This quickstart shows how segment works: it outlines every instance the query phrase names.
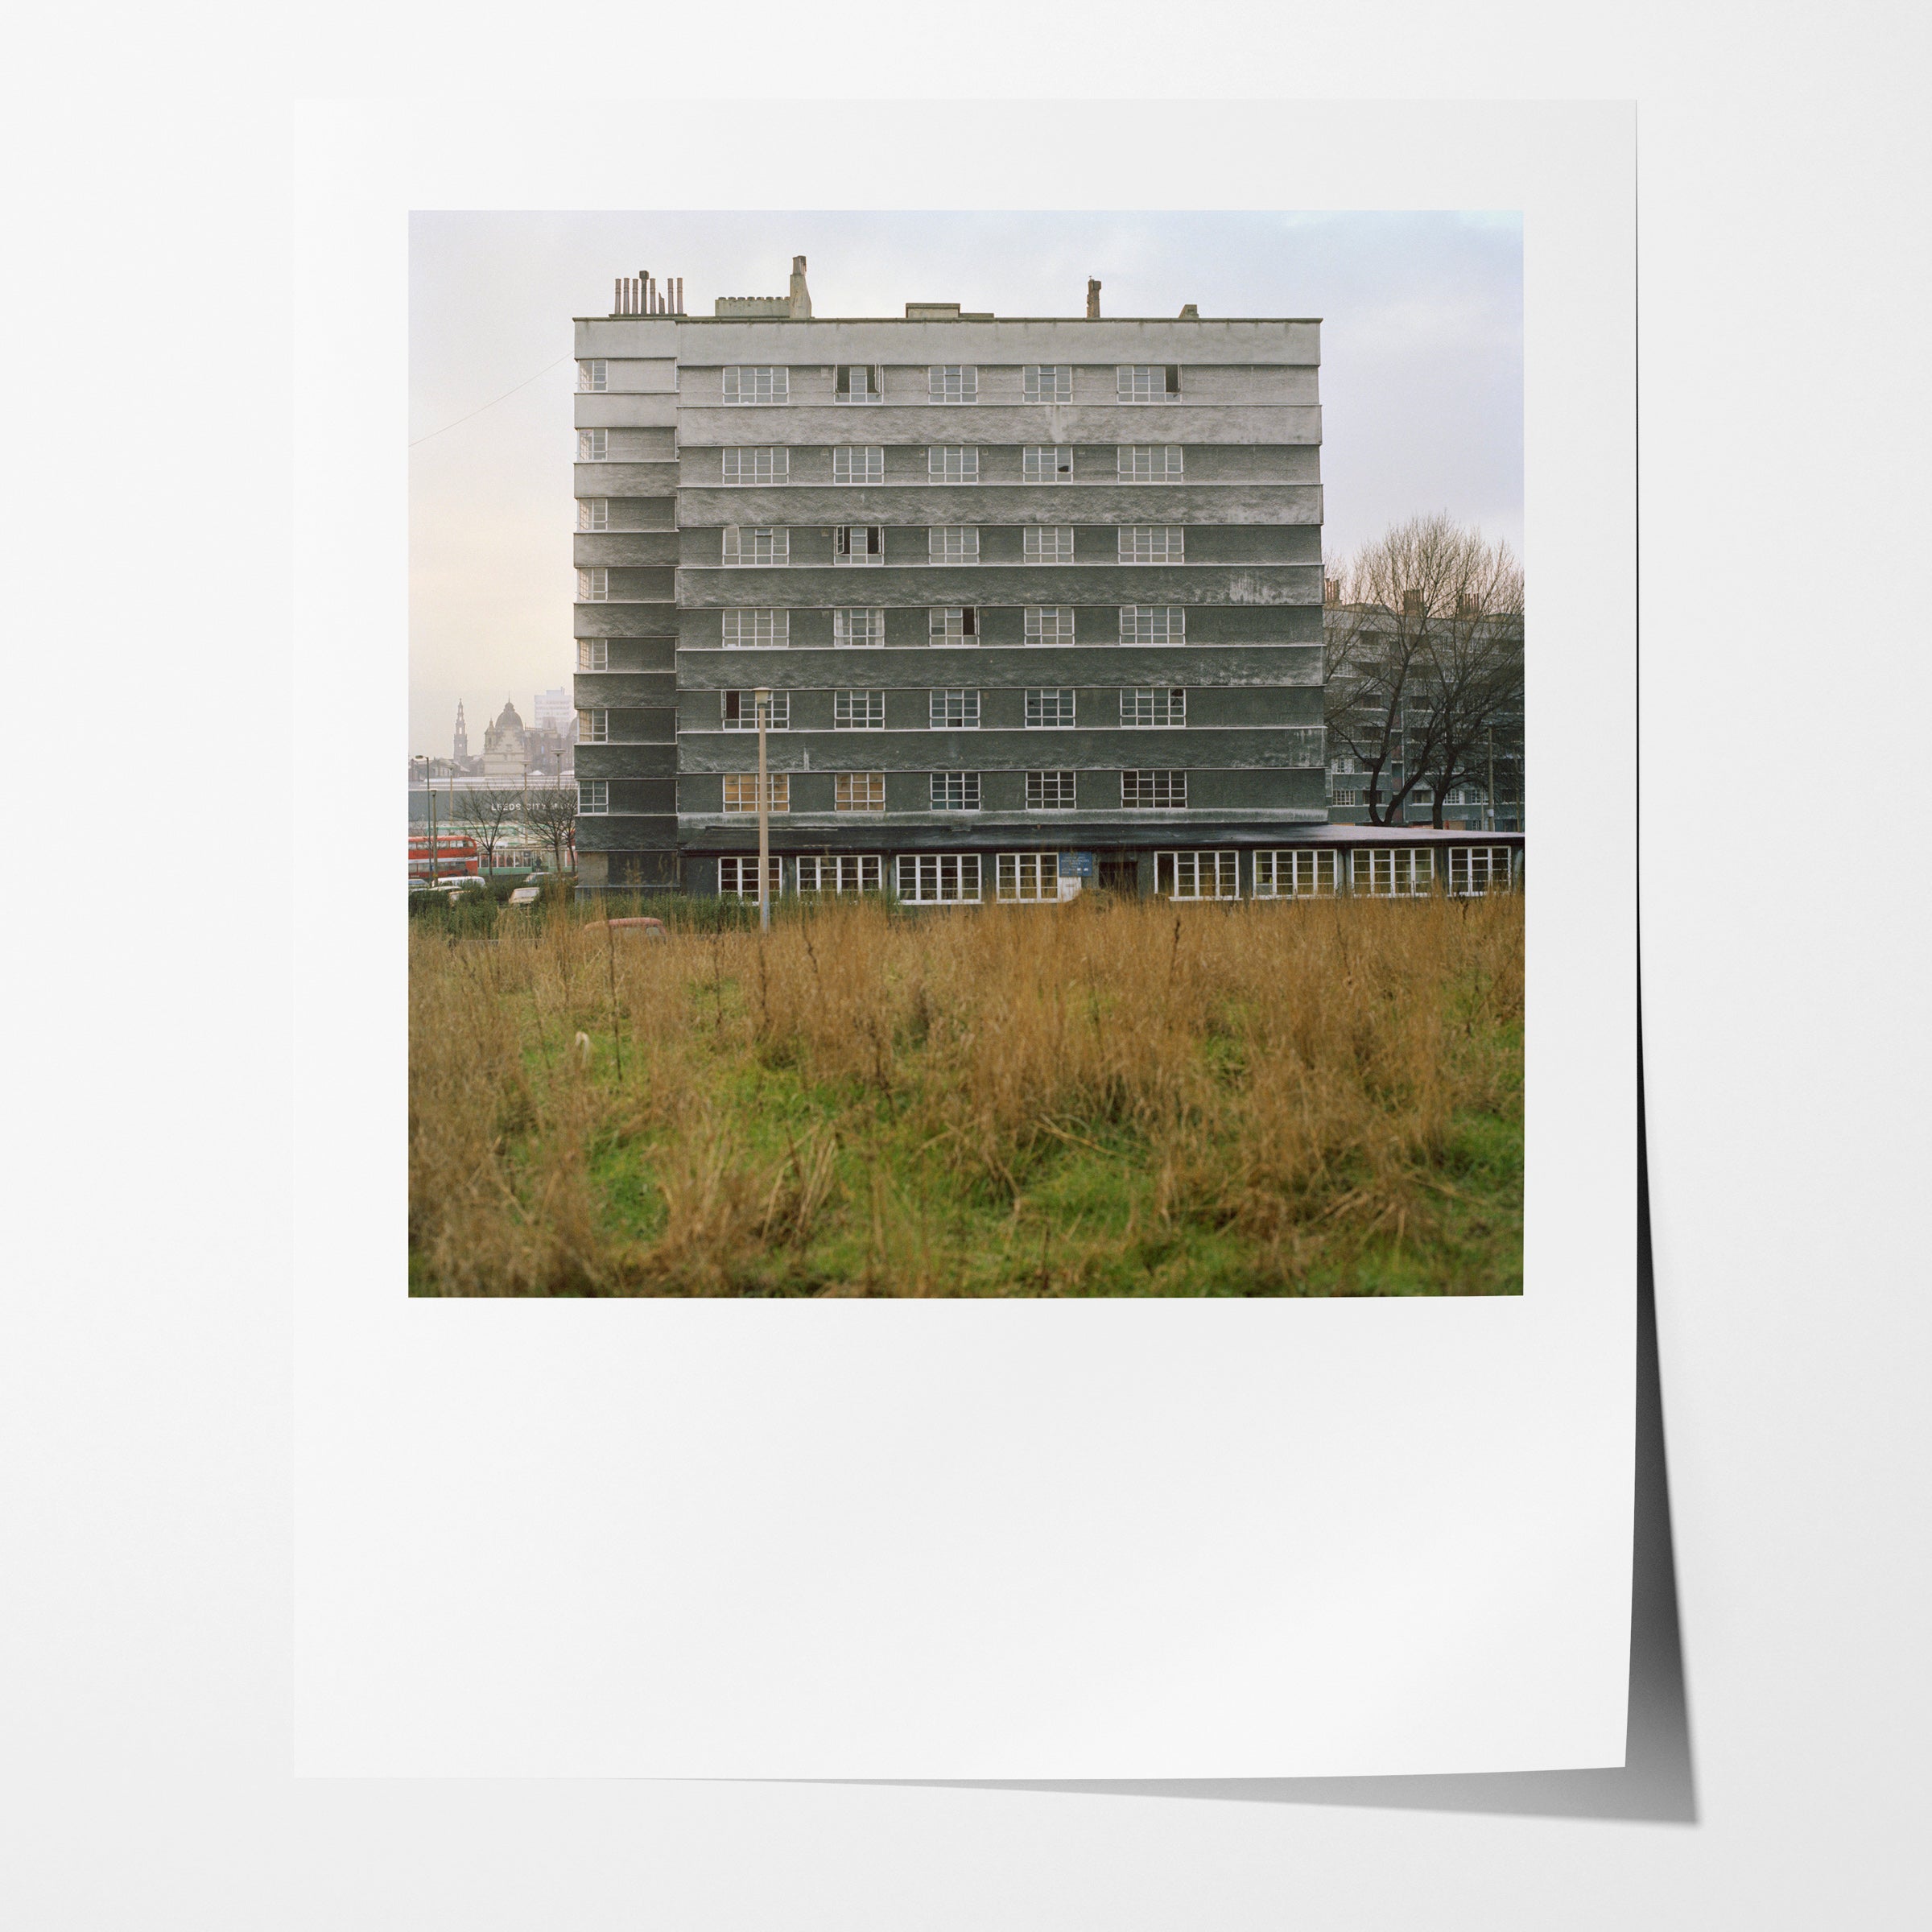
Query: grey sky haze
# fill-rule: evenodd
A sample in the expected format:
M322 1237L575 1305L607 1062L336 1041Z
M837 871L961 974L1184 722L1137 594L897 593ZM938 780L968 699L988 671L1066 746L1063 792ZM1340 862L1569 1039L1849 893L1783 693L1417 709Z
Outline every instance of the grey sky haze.
M683 275L688 311L708 316L714 296L782 294L794 254L805 254L815 314L897 316L908 300L948 301L1006 316L1081 315L1089 275L1101 279L1105 314L1170 317L1192 301L1203 316L1320 316L1327 548L1343 553L1405 517L1443 510L1522 548L1522 237L1515 213L418 213L410 230L411 750L448 754L457 698L465 700L473 746L508 696L528 720L533 693L571 681L573 316L608 312L616 275Z

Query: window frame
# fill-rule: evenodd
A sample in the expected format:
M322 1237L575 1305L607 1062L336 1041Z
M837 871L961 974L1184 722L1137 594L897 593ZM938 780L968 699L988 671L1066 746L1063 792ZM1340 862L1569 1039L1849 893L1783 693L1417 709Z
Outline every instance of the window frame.
M936 687L928 689L929 730L979 730L983 711L982 692L976 688L957 687ZM935 719L935 712L950 708L952 700L958 700L961 718L956 724L947 718ZM964 715L969 708L971 714L969 721Z
M1025 771L1024 809L1028 811L1053 812L1077 810L1077 768L1045 768ZM1048 780L1051 780L1052 802L1047 801Z
M983 792L980 770L959 770L929 771L929 811L956 815L980 811ZM956 805L940 795L956 787L963 802Z
M1132 768L1121 773L1121 808L1124 811L1175 811L1188 809L1187 768ZM1142 779L1147 782L1144 788L1154 795L1146 800L1129 795L1130 790L1140 791ZM1168 795L1164 799L1159 795L1163 791Z
M577 386L579 393L606 393L608 390L608 358L578 358L579 382Z
M796 861L797 890L801 894L831 892L836 896L850 893L856 896L883 890L884 869L883 854L823 853L799 855ZM831 875L829 885L824 877L828 869ZM810 868L810 884L806 869Z
M1155 897L1165 897L1175 902L1232 902L1241 898L1239 848L1216 848L1159 851L1155 853ZM1211 861L1213 890L1202 891L1202 861Z
M607 672L609 669L609 640L605 638L579 638L577 669L580 673Z
M1022 646L1036 648L1067 648L1074 646L1077 641L1077 606L1056 605L1049 606L1023 605ZM1055 613L1055 635L1050 638L1044 634L1046 613ZM1059 617L1063 613L1066 619L1066 636L1059 636Z
M885 642L885 607L843 606L832 608L834 649L883 648ZM867 636L856 641L852 635L853 619L863 617Z
M833 526L833 564L838 568L862 568L881 567L884 564L884 526L869 523L857 525L845 524ZM866 532L866 547L861 551L854 552L852 535L858 531Z
M928 526L928 564L934 566L964 568L977 565L980 559L980 530L978 526L939 525ZM963 539L960 554L957 555L938 554L941 539L949 542L956 537ZM970 539L969 547L963 541Z
M790 564L789 543L791 526L728 525L722 527L721 563L724 568L788 568ZM761 556L756 554L761 538L766 542L770 554ZM753 554L748 559L744 553L746 536L752 539Z
M895 864L895 894L904 904L978 904L981 902L983 869L979 852L899 853ZM945 890L948 868L952 870L954 890ZM929 893L923 889L929 877L935 889Z
M1185 445L1117 445L1117 481L1134 484L1170 482L1185 480ZM1141 473L1137 460L1144 452L1150 458L1146 473ZM1156 473L1152 460L1158 454L1163 466Z
M754 815L758 810L757 775L755 772L723 774L723 813L728 816ZM789 812L789 772L767 772L768 811L774 815ZM734 789L740 802L733 804Z
M771 486L790 482L790 445L732 445L720 448L720 484L722 487L737 488ZM761 476L754 473L750 477L726 473L726 464L735 457L741 469L745 457L765 458L770 473Z
M1029 485L1071 483L1074 481L1074 445L1022 445L1022 482ZM1048 456L1052 459L1053 473L1051 476L1038 473L1041 466L1038 460ZM1060 465L1063 455L1065 460L1063 469Z
M580 532L596 534L607 532L609 529L609 499L606 497L578 498L579 516L577 528Z
M721 611L720 647L726 649L788 649L790 609L770 607L733 607ZM743 635L745 619L753 619L752 639L747 642ZM755 620L769 619L770 637L762 637L758 634L762 627ZM731 634L735 621L739 634L735 638Z
M1027 403L1049 404L1071 402L1074 365L1022 365L1022 400ZM1054 374L1054 394L1042 394L1043 379L1050 371Z
M1432 897L1435 885L1433 849L1429 846L1413 847L1377 845L1355 847L1350 852L1349 882L1351 892L1376 898L1403 898Z
M581 567L577 569L578 584L576 601L592 603L609 602L609 567Z
M1253 895L1256 899L1331 898L1340 894L1343 877L1340 851L1335 848L1299 847L1259 849L1253 854L1254 877Z
M601 745L610 743L609 726L609 709L606 707L579 708L576 711L578 733L577 742L580 744Z
M609 815L609 780L602 778L580 778L576 780L578 795L577 813L579 816L599 816Z
M609 431L607 427L580 428L576 461L581 462L602 462L609 460Z
M1022 564L1028 565L1067 565L1075 563L1075 526L1030 524L1022 526ZM1050 534L1054 538L1054 555L1042 555L1042 539ZM1064 539L1064 555L1061 554L1063 536Z
M1059 866L1059 854L1057 851L998 852L994 857L994 902L1014 904L1059 903L1061 898Z
M927 444L928 482L949 487L976 485L980 481L980 445ZM955 476L943 473L947 461L953 457L961 458L960 475ZM933 466L935 459L941 460L940 473L935 473ZM965 460L970 458L970 474Z
M756 902L759 898L757 855L723 855L720 857L718 895ZM774 900L782 896L782 859L778 854L768 857L766 877L770 898ZM733 882L729 889L724 882L728 867Z
M720 690L720 730L734 733L755 733L757 729L755 688L766 688L770 693L770 716L766 725L767 733L790 729L790 690L763 687L727 688ZM735 721L732 716L733 700L737 700L738 717ZM750 708L750 716L744 715L748 704Z
M1119 692L1120 728L1125 729L1183 729L1187 728L1187 688L1156 686L1153 687L1122 687ZM1146 717L1130 714L1130 708L1136 715L1143 708L1139 700L1146 698ZM1163 707L1166 716L1154 715Z
M885 446L838 444L832 447L832 481L836 487L865 487L883 484L885 478ZM853 456L865 456L866 474L857 477L850 473ZM841 477L839 472L840 457L845 458L847 473ZM873 460L877 458L877 475L873 473Z
M1117 563L1132 566L1154 566L1185 564L1185 525L1117 525Z
M1118 606L1121 634L1118 642L1124 646L1141 647L1183 646L1186 646L1187 606L1131 605ZM1170 634L1163 638L1128 636L1130 618L1133 628L1138 630L1143 615L1151 617L1158 613ZM1178 622L1179 635L1174 634Z
M848 406L870 406L882 402L885 365L835 365L834 404ZM858 369L865 370L869 386L867 393L854 396L849 389L850 372Z
M884 701L886 694L884 687L850 687L835 689L832 728L837 731L868 732L885 730ZM855 722L852 714L856 708L863 708L863 719ZM865 700L862 708L855 706L854 700ZM847 715L840 718L841 708Z
M930 649L977 648L981 642L977 621L978 606L939 606L928 608L928 642ZM956 633L952 630L949 620L957 615L960 628Z
M1023 687L1023 729L1028 730L1053 731L1077 729L1078 687ZM1055 716L1049 722L1044 715L1051 696ZM1042 714L1036 719L1035 712Z
M1516 889L1516 848L1504 844L1480 841L1461 846L1451 845L1448 851L1447 890L1451 898L1492 897L1512 892ZM1474 862L1479 854L1483 857L1483 883L1478 887L1471 883L1476 868ZM1500 883L1495 864L1501 859Z
M834 811L838 814L880 815L886 811L886 772L881 769L834 773ZM860 787L863 786L863 802L857 802Z
M949 407L976 404L978 365L935 364L928 365L928 402ZM953 395L942 393L951 380L956 378L960 393Z
M789 402L789 365L724 365L721 372L721 400L728 407L775 406ZM744 394L744 378L748 374L768 379L763 386L769 388L770 394L757 394L761 385L754 382L753 394Z

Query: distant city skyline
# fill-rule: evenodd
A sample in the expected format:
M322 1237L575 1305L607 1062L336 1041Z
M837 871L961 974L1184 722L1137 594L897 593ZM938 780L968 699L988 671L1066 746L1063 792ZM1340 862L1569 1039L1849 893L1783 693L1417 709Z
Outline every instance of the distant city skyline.
M1443 510L1522 551L1521 228L1509 213L419 213L411 217L410 753L448 757L458 700L468 704L473 749L506 693L541 694L568 684L576 664L572 634L572 316L608 312L616 275L682 275L688 312L708 316L714 296L782 294L794 254L805 254L818 316L898 316L908 300L952 301L1005 315L1080 315L1089 275L1101 280L1104 315L1170 316L1192 301L1203 315L1321 316L1327 547L1331 554L1351 551L1395 520Z

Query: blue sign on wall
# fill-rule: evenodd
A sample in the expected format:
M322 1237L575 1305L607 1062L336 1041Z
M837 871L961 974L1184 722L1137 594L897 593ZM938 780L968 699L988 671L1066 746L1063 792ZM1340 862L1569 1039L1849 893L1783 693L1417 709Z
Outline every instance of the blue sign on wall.
M1093 854L1088 852L1060 852L1059 858L1059 874L1063 877L1092 878L1093 873Z

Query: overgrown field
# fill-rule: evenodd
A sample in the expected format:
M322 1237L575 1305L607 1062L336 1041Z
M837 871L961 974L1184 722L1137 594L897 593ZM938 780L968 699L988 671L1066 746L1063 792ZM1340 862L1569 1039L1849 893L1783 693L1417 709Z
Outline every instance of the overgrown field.
M411 921L410 1137L411 1292L427 1294L1109 1295L1520 1293L1522 1175L1523 901L1361 900L1183 906L1092 894L1063 907L963 909L911 915L875 901L781 906L768 938L718 907L708 931L685 910L665 941L610 933L571 906Z

